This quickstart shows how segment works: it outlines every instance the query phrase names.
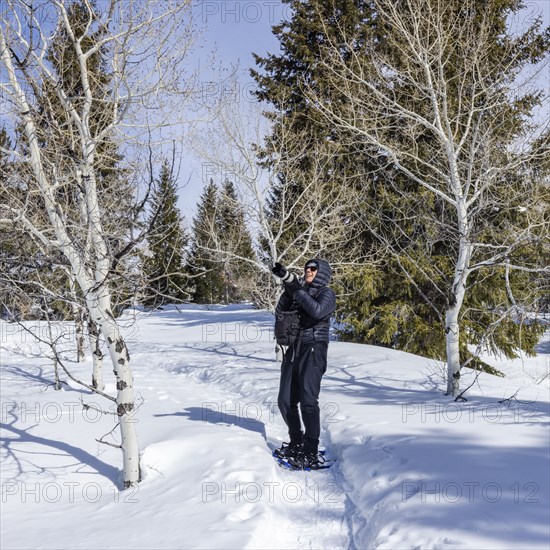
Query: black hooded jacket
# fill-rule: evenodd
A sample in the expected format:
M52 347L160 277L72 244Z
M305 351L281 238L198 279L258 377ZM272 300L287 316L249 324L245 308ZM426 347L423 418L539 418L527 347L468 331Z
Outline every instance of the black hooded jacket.
M321 259L313 259L320 265L316 275L311 284L303 283L303 287L292 292L285 284L285 291L279 300L275 312L298 310L302 329L301 343L320 342L329 342L329 326L330 318L336 307L336 298L334 292L328 285L332 276L332 271L329 263Z

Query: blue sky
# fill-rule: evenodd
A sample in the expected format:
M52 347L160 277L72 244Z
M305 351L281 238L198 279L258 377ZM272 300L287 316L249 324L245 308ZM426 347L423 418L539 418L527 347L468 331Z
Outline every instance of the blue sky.
M253 65L252 51L262 52L278 50L278 43L271 31L271 27L286 17L290 17L290 9L277 0L257 0L253 1L229 0L193 0L193 13L198 26L203 26L204 34L202 38L208 46L217 47L218 51L224 60L233 62L240 60L243 65Z
M271 32L272 26L278 23L284 18L290 18L290 9L277 0L193 0L193 15L198 31L196 47L192 54L194 67L200 68L199 86L201 86L207 101L209 95L224 94L223 83L220 79L220 70L229 74L234 66L239 66L239 75L240 87L238 97L240 101L250 101L250 91L254 86L254 82L248 73L248 69L255 66L252 52L262 55L279 51L278 41ZM179 206L186 219L187 223L191 224L201 192L209 177L200 160L184 154L179 180L181 186ZM212 66L212 54L216 60Z

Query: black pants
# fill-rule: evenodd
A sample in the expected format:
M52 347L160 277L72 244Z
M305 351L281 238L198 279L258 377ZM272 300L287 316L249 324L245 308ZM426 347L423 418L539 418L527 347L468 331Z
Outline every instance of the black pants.
M320 430L320 412L318 399L320 391L321 379L327 368L327 359L328 343L322 342L314 342L310 343L302 342L297 350L290 346L286 353L281 368L281 374L278 401L278 407L289 430L290 439L292 443L303 442L305 453L317 453L318 449ZM299 409L306 433L302 432Z

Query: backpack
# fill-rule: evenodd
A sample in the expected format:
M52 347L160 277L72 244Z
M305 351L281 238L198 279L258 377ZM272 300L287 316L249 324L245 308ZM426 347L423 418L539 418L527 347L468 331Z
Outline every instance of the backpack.
M276 314L275 319L275 329L274 327L275 338L278 345L289 346L297 341L301 330L299 314L295 309L290 311L283 311Z

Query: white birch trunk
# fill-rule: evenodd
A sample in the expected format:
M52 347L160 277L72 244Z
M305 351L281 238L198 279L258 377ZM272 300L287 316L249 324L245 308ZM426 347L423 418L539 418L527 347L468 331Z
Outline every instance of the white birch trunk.
M85 314L82 308L78 304L74 278L71 273L67 270L70 292L72 301L71 306L72 313L75 326L75 337L77 349L76 350L76 361L81 362L85 359L84 344L85 339L84 334Z
M84 343L85 338L84 335L84 312L79 308L77 309L75 320L76 343L77 345L77 362L81 362L85 360Z
M124 488L129 487L140 482L139 451L135 429L133 379L130 367L130 356L122 335L111 310L111 295L106 283L109 274L110 262L107 248L102 229L101 216L97 196L97 188L95 174L93 169L94 155L94 145L90 142L84 153L85 163L82 168L81 176L86 190L86 206L95 256L94 273L94 283L86 293L88 308L92 322L98 325L106 343L111 359L116 380L117 395L116 399L121 437L121 445L123 457Z
M447 395L454 396L458 395L460 380L460 367L459 344L459 317L460 305L456 301L454 305L447 309L446 314L446 326L445 330L446 334L447 379Z
M126 345L111 311L111 300L109 292L104 288L100 294L90 293L87 302L93 322L99 326L107 345L113 366L116 380L117 395L116 400L121 437L121 444L123 455L123 465L124 487L128 488L140 482L139 451L137 440L137 436L135 428L133 378L130 368L130 356Z
M54 378L55 382L54 386L55 390L61 390L61 383L59 375L59 364L57 352L56 343L52 330L51 323L48 310L49 306L46 301L45 308L45 312L49 338L49 343L52 351L53 357L52 357L54 369Z
M448 307L446 311L445 321L447 369L447 395L454 396L458 395L460 384L460 368L461 370L459 347L460 338L459 321L459 316L464 300L466 289L466 284L469 272L469 265L472 252L472 246L468 239L470 231L467 208L463 199L459 196L457 201L458 225L460 233L458 257L455 266L454 278Z
M98 325L93 320L89 319L88 322L88 333L90 346L92 354L93 367L92 380L92 386L98 390L103 391L105 387L103 373L103 360L104 356L100 344L100 335Z

